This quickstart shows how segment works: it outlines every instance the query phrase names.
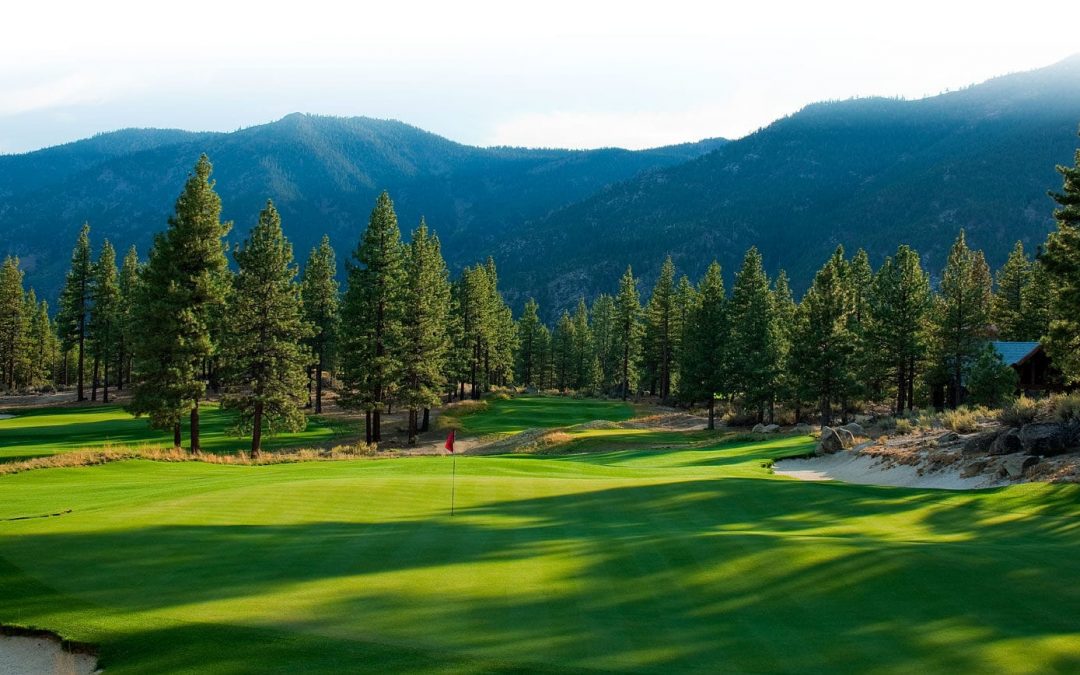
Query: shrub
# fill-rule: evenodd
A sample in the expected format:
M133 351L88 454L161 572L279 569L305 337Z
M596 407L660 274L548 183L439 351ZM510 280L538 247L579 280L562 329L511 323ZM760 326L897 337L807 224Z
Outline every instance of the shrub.
M1004 424L1011 427L1020 427L1036 420L1040 412L1040 407L1038 401L1021 395L1019 398L1003 407L999 414L999 420Z
M1049 401L1048 408L1056 420L1061 422L1080 421L1080 393L1072 393L1074 394L1056 396Z
M979 416L977 411L963 408L945 411L941 417L943 425L947 428L958 433L970 433L978 430L979 426Z
M910 434L915 429L915 425L910 419L902 418L895 421L895 431L897 434L904 435Z
M510 400L512 397L510 393L503 391L499 391L491 394L488 397L489 400L497 400L495 401L504 400Z

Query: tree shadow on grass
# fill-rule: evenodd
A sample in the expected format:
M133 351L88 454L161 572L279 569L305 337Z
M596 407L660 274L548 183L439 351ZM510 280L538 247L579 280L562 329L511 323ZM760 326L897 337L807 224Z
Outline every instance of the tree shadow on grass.
M1019 512L996 494L913 493L863 486L726 479L658 483L466 505L453 520L441 514L393 521L143 527L116 531L9 535L0 546L0 555L39 565L31 571L109 614L167 611L198 621L197 603L305 593L306 584L342 580L342 593L309 601L302 615L280 615L273 605L252 612L241 627L220 628L220 669L243 671L225 645L232 630L238 640L257 623L282 632L281 643L306 653L308 636L328 636L307 670L331 672L357 658L399 658L355 642L418 646L417 669L442 650L458 655L461 670L485 670L494 663L645 670L825 671L1008 670L1010 663L1048 670L1080 668L1080 588L1060 581L1080 574L1080 535L1076 491ZM102 638L107 654L116 652L118 663L157 664L145 645L157 629L150 625L143 637L128 630ZM34 614L58 611L37 598L42 589L6 595L24 576L0 565L0 587L13 606ZM210 630L193 627L189 646L171 656L184 664ZM271 659L294 664L286 649Z

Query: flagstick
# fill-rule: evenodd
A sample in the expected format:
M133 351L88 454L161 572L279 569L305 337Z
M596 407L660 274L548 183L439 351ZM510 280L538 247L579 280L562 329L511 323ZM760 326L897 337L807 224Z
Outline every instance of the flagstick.
M456 454L451 451L453 456L452 483L451 513L451 517L454 517L455 505L456 474Z

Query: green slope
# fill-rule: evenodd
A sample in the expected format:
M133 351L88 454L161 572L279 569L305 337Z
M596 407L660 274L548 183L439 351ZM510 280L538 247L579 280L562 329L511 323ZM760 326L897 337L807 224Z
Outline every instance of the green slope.
M769 458L804 452L812 441L799 436L657 452L642 449L547 457L458 457L457 516L449 518L449 457L251 467L127 462L88 468L43 470L0 478L0 622L49 627L70 638L99 643L106 672L472 672L550 670L881 672L946 671L1024 672L1080 669L1080 588L1080 487L1028 485L977 494L804 483L771 476L762 465ZM65 516L11 520L69 509Z
M111 447L169 447L172 441L171 434L150 428L146 418L136 419L117 405L96 406L45 408L16 411L16 417L0 421L0 462L51 455L78 450ZM208 406L203 408L200 417L201 444L206 452L234 452L249 449L251 440L238 437L231 432L235 417L219 408ZM264 445L269 448L304 446L311 447L333 440L336 428L323 418L311 417L304 432L279 434L267 439ZM188 432L185 425L184 436L186 442Z

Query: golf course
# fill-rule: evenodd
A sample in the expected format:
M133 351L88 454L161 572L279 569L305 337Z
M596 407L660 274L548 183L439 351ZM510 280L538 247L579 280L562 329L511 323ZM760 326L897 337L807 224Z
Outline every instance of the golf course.
M953 492L796 481L771 474L770 460L809 452L815 442L807 436L566 426L563 448L543 455L428 456L252 466L134 461L28 471L0 477L0 624L46 629L96 647L105 673L637 671L641 672L1076 672L1080 664L1080 485L1026 484L986 491ZM514 433L538 418L550 427L595 419L624 420L634 412L623 403L590 401L588 415L574 414L571 399L521 397L491 404L462 418L461 435ZM23 426L31 417L0 421L0 447L28 456ZM450 516L451 470L456 460L455 515Z

